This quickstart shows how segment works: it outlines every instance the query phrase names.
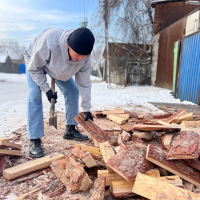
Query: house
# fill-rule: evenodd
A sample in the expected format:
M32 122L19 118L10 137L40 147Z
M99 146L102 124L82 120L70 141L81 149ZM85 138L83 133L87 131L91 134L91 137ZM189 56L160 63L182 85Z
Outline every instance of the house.
M154 34L155 32L153 48L152 64L151 83L156 86L160 87L167 88L173 91L174 96L183 100L187 100L199 104L200 100L199 88L200 84L199 75L200 77L199 59L200 51L199 38L200 2L199 5L194 5L192 1L186 0L152 0L152 6L155 10L154 23ZM199 0L194 2L197 4L200 0Z
M10 58L11 57L6 54L0 54L0 63L12 63Z
M143 45L139 44L121 43L114 43L110 42L108 43L109 51L109 67L110 83L114 83L120 85L125 85L140 84L138 85L150 84L151 70L151 65L150 56L145 52L150 50L150 45L147 45L146 50L147 51L143 51ZM107 82L107 69L104 69L105 79ZM106 50L104 50L103 56L106 63Z

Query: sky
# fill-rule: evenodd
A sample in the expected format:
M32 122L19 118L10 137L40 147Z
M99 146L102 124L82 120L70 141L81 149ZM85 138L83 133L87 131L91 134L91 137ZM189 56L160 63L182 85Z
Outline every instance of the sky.
M70 29L75 29L80 27L80 23L84 20L84 13L89 22L93 13L95 12L95 5L97 5L97 0L0 0L0 40L13 40L18 41L19 44L27 47L32 40L40 33L45 29L55 27L53 28ZM90 28L90 22L87 27Z

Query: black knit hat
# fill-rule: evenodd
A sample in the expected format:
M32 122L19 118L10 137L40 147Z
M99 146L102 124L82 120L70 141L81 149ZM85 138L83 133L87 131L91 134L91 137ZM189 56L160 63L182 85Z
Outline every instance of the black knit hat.
M81 55L89 55L91 52L92 51L95 39L94 36L90 30L86 28L79 28L72 32L68 39L68 45L77 53Z

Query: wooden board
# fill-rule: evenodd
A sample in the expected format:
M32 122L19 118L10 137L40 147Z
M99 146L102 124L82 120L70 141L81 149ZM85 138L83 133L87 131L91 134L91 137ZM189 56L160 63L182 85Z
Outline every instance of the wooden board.
M19 150L8 150L0 149L0 155L3 156L22 156L22 152Z
M198 158L199 156L199 138L200 138L198 134L192 131L182 131L181 133L174 136L173 139L170 150L169 151L167 157L167 159L191 159Z
M179 125L186 127L195 128L200 128L200 121L181 121L183 122Z
M162 139L162 143L165 148L165 149L169 150L171 145L174 134L173 133L171 134L167 134L163 135Z
M114 110L102 111L103 115L112 114L123 114L124 112L124 110L122 109L118 109Z
M108 117L107 118L119 124L123 124L126 123L127 119L122 118L114 115L108 115Z
M156 124L161 125L170 125L170 124L164 121L160 120L156 121Z
M183 183L181 178L180 180L180 177L176 175L172 176L170 176L156 177L157 180L163 181L170 184L175 185L173 186L183 187Z
M185 121L193 119L193 113L191 112L192 113L188 113L179 117L178 118L179 122Z
M167 151L155 145L149 144L147 150L147 152L146 159L155 164L169 171L174 174L179 176L189 182L199 187L200 185L200 172L194 169L186 164L181 160L168 160L166 159L167 153Z
M133 130L134 126L134 125L130 123L126 123L126 124L120 126L122 130L124 130L128 132Z
M184 111L186 110L181 109L180 108L177 112L167 119L163 121L167 122L165 123L170 123L180 115L186 112Z
M91 137L99 143L100 143L104 142L109 141L109 142L111 145L115 145L116 143L116 141L115 141L103 130L92 121L91 120L85 121L83 117L81 115L77 115L74 119L89 133Z
M127 180L127 181L131 181L135 180L135 178L138 172L140 172L142 173L151 169L154 168L154 165L150 162L145 159L146 154L145 147L144 149L136 147L135 144L136 143L131 143L125 147L117 154L108 160L106 164L111 168L117 173Z
M107 142L99 143L100 148L104 159L105 163L107 163L107 161L115 155L115 151L111 145L110 145L108 141ZM108 171L111 173L114 171L106 165Z
M151 131L166 130L173 130L178 131L182 130L180 128L173 125L168 126L166 125L167 126L163 125L148 125L140 124L136 124L133 129L137 130L146 131Z
M0 149L3 148L11 148L21 150L21 145L10 142L4 140L0 140Z
M192 200L200 200L200 195L196 194L186 190L180 188L165 182L149 176L139 173L138 173L133 187L132 192L152 200L163 200L161 199L172 200L176 199L179 200L187 200L185 199Z
M80 146L81 148L82 149L92 154L97 155L102 155L100 148L95 147L86 145L84 144L75 144L75 147Z
M109 120L110 115L118 117L124 119L128 120L129 118L129 114L108 114L106 118L108 118Z
M134 131L132 135L132 137L135 137L146 140L146 141L150 141L154 136L156 132L154 131L147 132L143 131Z
M65 156L61 154L60 154L53 156L49 156L45 157L35 160L24 163L10 168L4 170L3 173L3 177L8 180L11 180L19 177L33 172L39 170L49 167L53 161L65 158Z

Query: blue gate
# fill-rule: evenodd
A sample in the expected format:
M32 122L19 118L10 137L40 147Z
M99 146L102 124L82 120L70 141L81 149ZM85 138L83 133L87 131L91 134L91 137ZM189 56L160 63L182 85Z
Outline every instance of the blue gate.
M182 52L181 61L180 71L179 75L178 94L178 98L182 100L185 100L190 101L196 104L199 104L198 97L199 97L200 81L200 33L196 33L196 34L190 36L184 39Z

